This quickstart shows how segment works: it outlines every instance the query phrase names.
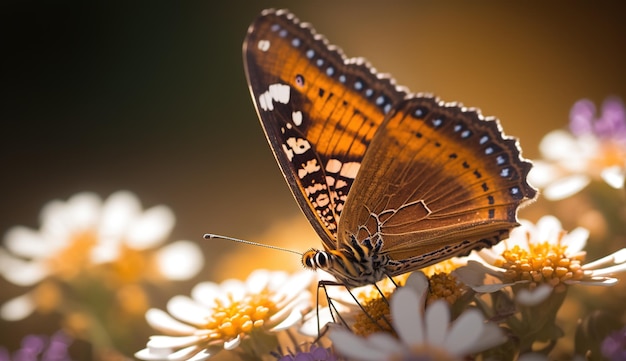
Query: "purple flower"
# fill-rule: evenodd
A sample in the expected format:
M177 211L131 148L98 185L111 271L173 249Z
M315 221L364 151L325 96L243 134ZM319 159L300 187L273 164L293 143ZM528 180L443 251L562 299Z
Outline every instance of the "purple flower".
M587 99L582 99L575 103L571 109L570 114L570 130L574 135L579 136L590 134L602 139L612 139L620 141L626 141L626 110L621 100L616 97L609 97L603 102L600 117L596 117L596 109L594 103Z
M298 352L294 355L286 355L280 358L278 361L337 361L338 359L329 349L312 345L311 345L308 352Z
M608 335L603 341L601 345L601 352L603 356L612 361L617 361L626 360L626 328L623 328Z
M60 330L49 338L43 335L28 335L21 341L21 348L14 352L11 358L6 348L0 348L0 361L70 361L71 359L67 350L72 340Z

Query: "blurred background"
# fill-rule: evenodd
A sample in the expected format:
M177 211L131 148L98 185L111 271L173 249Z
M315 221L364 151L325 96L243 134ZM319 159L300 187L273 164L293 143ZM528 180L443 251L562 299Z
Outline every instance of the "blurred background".
M380 72L387 72L414 92L433 92L444 100L481 108L484 115L498 116L507 134L519 137L526 158L539 158L538 143L548 131L566 126L571 105L580 98L589 98L598 104L608 95L626 96L626 13L621 2L595 1L512 2L420 1L376 2L372 1L296 2L266 0L242 2L146 2L4 1L0 8L0 32L2 51L0 166L0 234L16 224L38 229L41 206L53 199L65 200L80 191L93 191L104 197L122 188L137 193L145 208L164 203L174 211L177 222L170 239L196 240L205 252L205 267L197 277L160 293L150 303L161 308L174 293L187 294L194 284L203 280L220 281L229 277L245 277L252 268L300 269L299 257L222 241L204 241L201 234L211 232L301 250L321 245L292 198L265 139L250 98L243 71L241 45L248 26L264 7L288 8L352 57L365 56ZM0 344L14 350L26 333L50 333L59 328L52 315L44 322L36 315L19 322L0 321ZM0 304L25 290L0 279ZM151 330L145 329L123 351L128 355L143 347ZM539 216L527 209L521 213L534 221Z

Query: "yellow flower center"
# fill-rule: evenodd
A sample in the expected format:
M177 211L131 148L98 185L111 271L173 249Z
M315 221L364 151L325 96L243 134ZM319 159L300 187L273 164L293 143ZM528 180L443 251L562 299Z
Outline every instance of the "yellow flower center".
M378 297L369 299L363 302L362 305L365 312L358 313L355 318L355 323L353 327L354 333L361 336L365 336L373 333L382 331L387 332L392 332L390 310L387 301L378 295ZM385 297L388 301L390 294L390 292L385 292Z
M91 260L91 251L96 244L98 239L95 231L91 230L76 233L68 242L68 246L49 258L51 268L58 277L65 280L74 278L79 275L86 269L92 265Z
M601 150L596 156L591 163L592 166L595 165L601 170L608 167L615 166L624 167L626 163L626 151L623 147L623 145L611 140L607 140L602 143Z
M547 242L529 244L529 251L523 249L517 246L505 251L495 265L502 268L506 269L504 280L506 282L512 282L524 280L531 282L531 288L541 283L546 283L555 286L567 280L579 280L583 278L584 272L581 267L581 262L584 261L584 252L570 257L566 255L567 246L558 244L551 244Z
M148 264L147 259L148 254L144 251L135 250L125 246L120 246L120 253L117 259L111 264L113 271L113 275L114 277L112 286L120 284L124 285L138 282L143 278L147 276L146 272L152 272Z
M207 320L205 327L211 331L210 336L211 339L228 341L240 335L250 334L254 329L263 327L268 320L277 310L275 303L269 298L270 294L266 289L257 294L245 296L241 301L234 301L232 295L228 295L228 301L224 302L220 300L216 300L216 305L213 310L211 318Z
M450 305L454 304L459 297L463 294L465 290L459 286L456 277L448 273L440 272L429 277L429 293L427 299L427 305L437 300L442 299L446 301Z

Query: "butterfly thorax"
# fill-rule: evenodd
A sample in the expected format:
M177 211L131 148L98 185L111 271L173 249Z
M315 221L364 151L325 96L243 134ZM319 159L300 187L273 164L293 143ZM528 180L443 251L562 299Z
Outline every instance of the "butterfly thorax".
M381 239L373 243L369 237L360 242L353 236L350 236L350 242L342 245L342 247L336 250L320 250L312 249L304 253L302 259L303 265L307 268L315 270L321 269L329 273L335 277L337 281L349 288L357 287L369 284L374 284L386 276L386 270L390 260L388 256L380 252L383 244Z

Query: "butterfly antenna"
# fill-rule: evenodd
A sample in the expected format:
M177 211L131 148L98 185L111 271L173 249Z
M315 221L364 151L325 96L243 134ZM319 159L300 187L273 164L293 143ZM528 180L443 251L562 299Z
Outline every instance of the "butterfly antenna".
M266 248L282 251L293 253L302 256L302 253L292 250L280 247L259 243L231 237L213 234L204 234L203 238L208 240L213 239L221 239L240 243Z

